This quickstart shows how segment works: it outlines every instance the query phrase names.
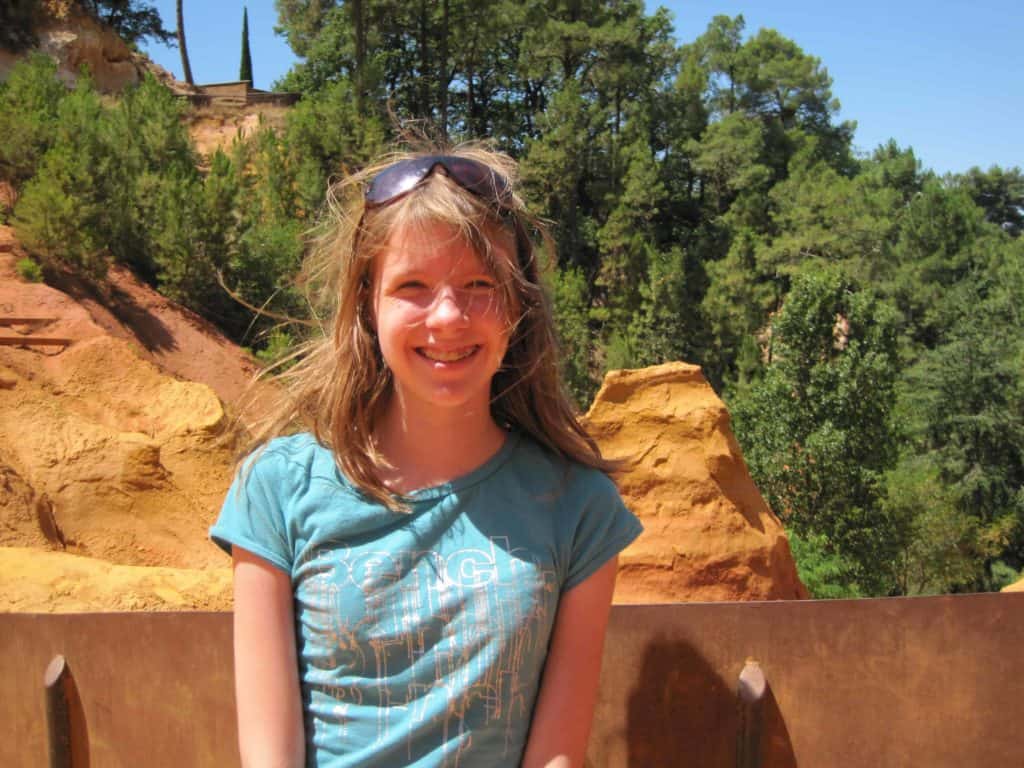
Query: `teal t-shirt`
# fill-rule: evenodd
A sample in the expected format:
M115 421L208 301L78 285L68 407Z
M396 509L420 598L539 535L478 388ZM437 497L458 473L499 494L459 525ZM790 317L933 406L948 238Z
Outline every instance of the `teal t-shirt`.
M500 451L480 468L451 482L410 494L411 513L395 513L356 490L338 470L329 451L308 434L275 439L243 469L228 494L210 537L227 552L234 543L290 574L293 586L299 671L305 717L307 765L328 768L383 766L453 766L489 768L519 765L525 745L559 597L593 573L641 533L641 523L625 508L612 481L601 472L556 457L521 434L510 433Z

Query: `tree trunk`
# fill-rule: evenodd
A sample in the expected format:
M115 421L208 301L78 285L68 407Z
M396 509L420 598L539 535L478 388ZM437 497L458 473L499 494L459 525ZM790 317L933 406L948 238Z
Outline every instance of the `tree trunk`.
M449 52L448 48L449 38L449 0L442 0L442 17L439 46L438 85L438 103L440 132L443 142L448 140L448 101L449 71L448 64Z
M431 116L430 101L430 65L428 36L430 31L429 26L428 9L426 0L420 0L419 9L419 38L418 42L419 62L419 81L417 85L418 98L419 102L415 117L429 120Z
M183 0L176 0L176 9L177 39L182 61L183 69L183 75L187 84L194 85L194 81L190 67L186 44L186 39L183 18Z
M366 28L364 4L363 0L352 0L352 11L354 23L355 39L355 70L353 77L356 94L356 106L358 114L364 114L366 91L365 65L366 61Z

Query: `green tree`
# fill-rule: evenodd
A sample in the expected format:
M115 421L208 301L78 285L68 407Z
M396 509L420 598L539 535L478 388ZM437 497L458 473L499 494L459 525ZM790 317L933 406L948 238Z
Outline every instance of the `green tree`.
M796 564L799 578L814 599L843 599L865 597L857 583L857 569L855 565L832 547L825 535L807 531L802 533L790 529L787 534L791 551Z
M595 150L591 109L576 82L570 82L561 90L551 96L548 107L540 119L541 137L528 141L522 171L525 190L532 202L552 220L561 266L579 266L590 279L597 267L595 226L591 215L586 173L594 164L592 157Z
M974 166L964 174L955 179L955 183L966 189L974 201L985 213L986 220L994 224L1013 237L1019 237L1024 229L1024 175L1019 168L1004 170L996 165L984 172Z
M992 589L992 565L1000 558L1018 570L1024 563L1024 366L1024 346L1016 331L1024 320L1020 308L1024 303L1024 245L1017 239L1004 243L991 256L990 267L962 281L944 297L948 318L938 345L922 353L902 384L900 402L911 439L911 453L929 462L956 512L973 526L971 530L987 547L976 546L971 577L958 583L961 588Z
M364 115L358 111L352 84L348 79L340 79L305 97L287 114L283 142L295 163L311 162L318 177L309 181L310 186L303 191L307 212L311 213L319 207L328 175L360 166L379 154L384 147L385 131L382 121L373 115Z
M69 91L56 77L56 63L44 53L33 53L13 67L6 81L0 84L0 134L4 137L0 144L0 178L18 187L35 174L40 160L55 141L58 131L58 116L60 104Z
M595 309L595 315L604 325L604 333L610 336L625 334L633 314L639 311L641 303L641 287L647 280L650 262L656 258L658 239L656 219L665 200L665 189L659 178L659 169L646 141L639 137L621 153L620 161L625 167L620 189L613 193L615 203L597 234L601 255L601 262L595 285L599 292L600 306Z
M161 260L168 258L154 244L160 242L167 253L169 234L159 231L167 215L166 206L191 206L189 196L195 194L200 182L196 156L182 119L182 103L152 76L147 76L139 86L125 91L117 104L104 112L101 122L101 133L107 155L105 179L106 193L112 209L103 235L113 256L117 261L132 266L145 280L160 283ZM187 216L194 219L198 214L191 209Z
M789 529L810 540L822 536L825 554L833 554L854 566L850 584L872 595L890 592L889 566L895 531L881 504L880 479L896 460L896 436L892 416L897 371L895 312L866 291L851 289L834 271L797 274L786 301L771 327L774 355L762 378L730 403L736 430L755 481Z
M589 292L587 281L579 269L571 267L563 270L553 269L550 274L552 296L555 320L561 345L563 373L567 388L580 409L586 410L596 390L595 379L590 370L593 335L588 324Z
M147 39L153 39L171 47L176 41L175 33L165 29L159 13L152 3L141 0L81 0L81 5L99 20L113 28L116 33L131 45Z
M894 583L899 594L910 595L943 593L975 583L983 574L985 562L1001 553L1006 544L1003 526L984 526L979 519L958 505L953 491L943 479L941 470L932 456L907 455L885 476L885 496L883 504L896 532L896 552L892 562Z
M101 102L87 77L80 77L74 90L60 101L57 112L57 128L52 145L43 156L37 173L24 187L14 210L14 225L19 238L28 249L50 264L65 261L93 275L103 275L110 259L104 235L109 216L118 214L106 205L104 184L110 157L101 135L104 114Z
M969 276L986 261L988 246L975 247L987 231L984 211L977 207L967 190L947 186L933 177L925 180L920 191L908 204L898 219L898 236L893 251L893 265L890 278L881 288L894 299L902 312L905 331L914 343L930 348L938 343L947 323L945 296L951 288Z

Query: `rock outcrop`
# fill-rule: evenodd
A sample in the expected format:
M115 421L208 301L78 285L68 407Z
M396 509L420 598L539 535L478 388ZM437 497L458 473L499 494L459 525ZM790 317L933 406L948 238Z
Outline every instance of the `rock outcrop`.
M24 344L0 346L0 610L61 610L223 608L230 607L230 571L227 558L207 539L206 530L215 517L233 471L232 449L220 439L228 419L221 401L236 401L255 368L251 360L200 318L168 301L123 270L114 270L100 291L66 273L58 279L64 290L19 280L12 265L23 253L7 227L0 227L0 319L6 320L0 332L5 339L26 340ZM67 346L37 346L28 342L36 336L65 338ZM9 325L10 318L45 320Z
M1005 587L1000 591L1004 592L1024 592L1024 579L1021 579Z
M147 57L134 51L113 30L96 20L75 3L48 3L36 13L38 23L33 32L38 42L38 49L52 57L57 63L59 77L71 86L79 76L83 67L87 67L96 89L108 93L118 92L130 85L138 84L148 70L169 86L178 85L169 73L149 61ZM22 55L0 49L0 80L4 79Z
M205 159L210 158L218 149L230 154L235 141L250 137L263 126L274 128L280 130L284 128L289 107L272 104L251 104L247 105L213 104L209 106L193 107L185 117L185 123L197 152Z
M783 528L761 496L749 474L729 424L729 413L696 366L677 362L640 370L610 372L584 420L606 456L632 462L617 478L626 504L641 518L646 530L622 555L615 597L617 603L793 599L809 597L799 579Z

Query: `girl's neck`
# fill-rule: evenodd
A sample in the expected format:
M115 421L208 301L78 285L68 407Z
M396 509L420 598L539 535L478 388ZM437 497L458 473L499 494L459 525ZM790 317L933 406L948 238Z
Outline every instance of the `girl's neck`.
M381 472L385 485L394 492L405 493L438 485L464 475L484 464L501 449L507 433L495 423L488 409L472 412L445 409L427 412L405 408L394 398L385 408L374 432L378 449L391 467Z

